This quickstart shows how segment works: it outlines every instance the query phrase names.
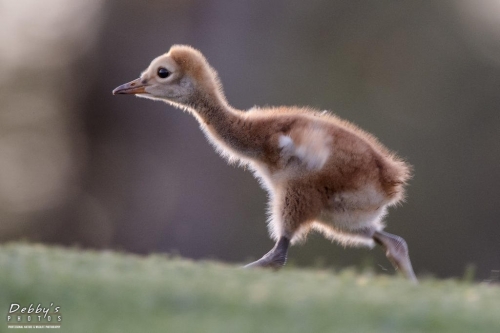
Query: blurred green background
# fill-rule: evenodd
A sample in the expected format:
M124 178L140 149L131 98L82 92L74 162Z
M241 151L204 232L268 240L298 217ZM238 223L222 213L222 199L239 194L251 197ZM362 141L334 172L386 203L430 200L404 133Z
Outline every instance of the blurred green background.
M167 51L172 44L188 44L200 49L218 71L230 104L245 110L255 105L306 105L329 110L365 128L414 166L414 177L409 186L407 203L389 212L387 230L407 239L416 273L441 277L462 276L467 264L475 264L477 279L488 279L500 270L500 112L500 0L386 1L297 0L287 1L158 0L146 1L88 0L0 0L0 241L25 240L102 249L118 249L136 253L172 252L195 259L206 258L239 263L260 257L272 247L265 224L265 194L250 173L227 165L206 141L194 118L167 105L126 96L111 96L112 88L136 78L153 58ZM381 250L345 249L311 234L306 244L291 249L290 260L299 266L318 265L341 267L363 263L374 266L380 272L391 267Z

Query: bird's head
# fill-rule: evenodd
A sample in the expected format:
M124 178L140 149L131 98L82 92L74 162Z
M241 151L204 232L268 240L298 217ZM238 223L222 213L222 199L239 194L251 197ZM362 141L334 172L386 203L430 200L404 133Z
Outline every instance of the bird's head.
M141 97L165 101L176 106L196 108L197 104L202 100L204 101L211 100L225 101L216 71L212 69L201 52L189 46L177 45L173 45L169 52L154 59L146 70L137 79L119 86L113 90L113 94L134 94Z

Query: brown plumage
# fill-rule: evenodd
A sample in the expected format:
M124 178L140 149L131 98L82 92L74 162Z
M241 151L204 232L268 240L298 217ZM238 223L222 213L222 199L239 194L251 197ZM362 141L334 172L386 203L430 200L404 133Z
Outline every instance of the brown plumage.
M388 207L396 204L404 198L404 187L410 175L409 166L383 146L376 138L350 123L328 113L300 107L253 108L245 112L232 108L226 101L217 75L200 52L188 46L172 46L168 53L156 58L138 79L116 88L113 94L136 94L141 97L164 101L189 112L196 117L207 137L219 153L231 162L237 162L250 168L269 194L269 229L271 236L276 242L276 246L261 259L247 266L280 267L285 264L288 245L303 239L311 229L319 230L328 238L346 245L363 245L372 246L376 242L384 247L391 262L409 278L416 281L409 258L406 243L402 238L382 231L384 227L382 220Z

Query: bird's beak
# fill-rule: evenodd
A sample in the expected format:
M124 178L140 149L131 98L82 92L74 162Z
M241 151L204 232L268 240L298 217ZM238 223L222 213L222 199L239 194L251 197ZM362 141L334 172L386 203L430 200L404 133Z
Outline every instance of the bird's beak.
M141 82L140 78L137 79L119 86L112 91L113 95L120 94L137 94L148 93L144 90L148 85L148 84Z

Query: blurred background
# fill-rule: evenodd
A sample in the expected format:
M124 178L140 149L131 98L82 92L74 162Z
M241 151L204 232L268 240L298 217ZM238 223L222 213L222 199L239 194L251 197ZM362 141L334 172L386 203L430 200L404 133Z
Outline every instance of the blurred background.
M266 195L249 172L228 165L211 149L194 118L165 104L127 96L111 96L112 89L139 76L153 58L167 51L172 44L188 44L200 49L218 71L230 104L244 110L256 105L306 105L329 110L375 134L385 144L414 166L414 177L409 186L407 203L389 212L387 231L403 236L409 244L415 272L442 277L461 277L467 265L474 264L477 280L489 279L500 267L500 17L500 0L387 1L297 0L264 1L178 0L124 1L112 0L0 0L0 242L23 240L98 249L116 249L134 253L169 252L196 259L215 259L239 264L260 257L272 247L265 224ZM291 248L290 261L298 266L371 266L378 273L393 269L380 249L346 249L312 234L305 245Z

